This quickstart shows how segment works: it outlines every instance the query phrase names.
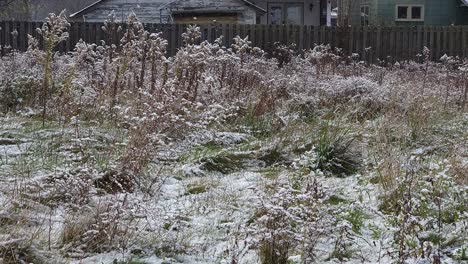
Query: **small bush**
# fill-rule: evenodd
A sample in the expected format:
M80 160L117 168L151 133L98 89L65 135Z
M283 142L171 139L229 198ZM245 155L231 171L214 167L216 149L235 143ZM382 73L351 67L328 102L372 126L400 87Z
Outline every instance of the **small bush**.
M16 111L17 109L21 109L21 106L34 106L38 97L37 94L38 93L36 87L39 85L38 80L32 77L21 76L14 79L10 85L6 85L0 88L0 105L5 107L6 112L11 111Z
M252 226L252 232L255 236L255 247L257 248L261 263L268 264L285 264L289 263L289 258L295 253L298 248L302 248L302 261L310 260L315 254L314 249L320 232L317 231L317 220L319 217L319 200L321 197L321 192L316 180L308 184L304 184L301 189L296 189L290 186L279 187L271 197L267 197L261 196Z
M254 136L260 138L265 138L271 136L275 129L275 122L272 117L267 115L257 116L254 114L252 109L247 111L247 113L239 122L241 132L245 132L250 133Z
M261 260L261 264L288 264L289 254L292 245L284 238L280 237L276 237L273 241L266 240L260 243L259 248L259 253Z
M394 235L394 244L397 249L399 261L403 262L410 258L421 257L437 259L441 259L441 254L446 247L461 246L457 242L457 238L450 237L450 226L466 217L464 213L468 199L468 193L465 187L457 185L452 177L446 174L447 170L445 163L431 164L423 170L426 174L420 175L415 173L414 168L425 166L414 161L406 166L410 169L402 176L396 180L397 184L396 189L388 196L384 197L380 209L387 213L391 214L390 219L395 228Z
M358 171L362 162L360 153L355 150L353 145L356 139L355 137L346 130L333 130L333 127L327 124L320 129L318 143L315 150L317 155L316 160L316 168L326 172L329 172L337 176L345 176L350 175Z
M44 255L41 251L36 248L32 241L25 238L12 238L6 241L0 241L0 263L5 264L29 263L42 264L50 264L57 263L48 256Z
M295 44L285 45L278 42L273 43L273 48L271 53L271 57L276 59L278 63L278 67L282 68L285 65L289 64L296 53L296 49L297 49Z
M103 252L122 247L129 238L129 231L131 227L127 224L132 220L131 210L126 210L134 205L125 198L121 201L102 200L95 204L84 207L75 212L69 212L62 229L60 236L61 243L67 251Z
M267 166L271 166L277 164L286 159L283 155L278 148L278 146L275 146L275 147L266 151L266 153L264 153L258 158L262 161L264 161Z
M99 189L105 190L108 194L109 193L113 194L123 192L133 192L135 188L136 184L136 180L134 176L130 172L113 170L108 170L99 177L94 180L95 187Z

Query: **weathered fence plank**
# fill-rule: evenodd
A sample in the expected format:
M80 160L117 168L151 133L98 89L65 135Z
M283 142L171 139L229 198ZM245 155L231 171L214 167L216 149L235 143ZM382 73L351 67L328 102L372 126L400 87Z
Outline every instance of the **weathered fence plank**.
M231 48L232 39L237 36L249 38L253 45L270 52L276 41L287 45L295 43L298 51L307 50L321 44L328 44L333 48L337 47L342 49L343 53L348 56L357 53L361 54L361 59L374 63L379 59L395 61L413 59L426 45L431 51L431 60L437 60L443 55L468 57L468 26L462 26L430 27L426 26L404 27L339 27L335 28L311 26L283 25L249 25L227 24L211 24L201 26L202 38L212 42L223 35L223 45ZM86 42L100 44L103 40L108 44L118 44L126 29L126 25L120 25L122 30L112 29L108 33L102 30L103 23L94 23L72 22L69 31L69 37L66 42L60 44L57 50L63 52L73 51L77 42L81 39ZM41 27L41 23L9 21L0 21L0 39L1 55L7 54L11 49L23 51L28 47L28 34L39 39L41 49L43 45L43 41L37 33L36 28ZM145 28L151 33L162 32L162 36L168 41L167 55L174 55L183 44L181 36L187 25L175 24L145 24ZM15 30L18 33L12 34Z

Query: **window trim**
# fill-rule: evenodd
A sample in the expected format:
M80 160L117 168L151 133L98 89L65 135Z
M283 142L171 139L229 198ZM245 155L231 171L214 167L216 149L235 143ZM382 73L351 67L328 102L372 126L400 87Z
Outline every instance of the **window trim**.
M420 21L425 21L425 6L423 5L411 5L401 4L397 4L395 7L395 21L409 22ZM421 18L417 19L413 19L412 16L412 8L414 7L420 7L421 9ZM398 8L400 7L407 7L407 14L408 18L398 18Z

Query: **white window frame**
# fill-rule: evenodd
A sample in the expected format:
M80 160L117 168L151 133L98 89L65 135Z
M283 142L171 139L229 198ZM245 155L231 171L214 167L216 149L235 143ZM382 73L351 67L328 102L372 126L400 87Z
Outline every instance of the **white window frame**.
M408 22L415 21L424 21L425 19L425 6L423 5L413 5L397 4L395 7L395 21L404 21ZM417 19L413 19L412 16L412 8L414 7L420 7L421 9L421 18ZM407 17L409 17L405 19L401 18L398 18L398 8L400 7L407 7Z

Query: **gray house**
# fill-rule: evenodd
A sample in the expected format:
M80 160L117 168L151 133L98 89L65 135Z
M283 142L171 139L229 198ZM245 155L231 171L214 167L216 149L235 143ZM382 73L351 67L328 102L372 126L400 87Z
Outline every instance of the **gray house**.
M25 21L32 21L36 22L43 21L49 13L54 13L58 14L64 9L68 15L75 12L96 1L94 0L18 0L14 1L10 0L0 0L0 20Z
M130 12L134 12L141 21L145 23L194 23L198 24L209 23L271 24L321 25L331 25L331 0L99 0L71 15L71 19L77 21L100 22L104 21L110 12L114 12L120 20L124 21Z
M71 19L77 21L100 22L104 21L113 10L119 20L125 21L130 13L134 12L143 23L197 23L197 24L218 22L219 23L232 23L255 24L259 16L267 11L247 0L100 0L69 16Z
M405 26L428 25L432 26L455 25L468 25L468 0L339 0L338 4L339 12L339 24L344 25L364 26L371 25L377 25L390 26L394 25L401 26Z

